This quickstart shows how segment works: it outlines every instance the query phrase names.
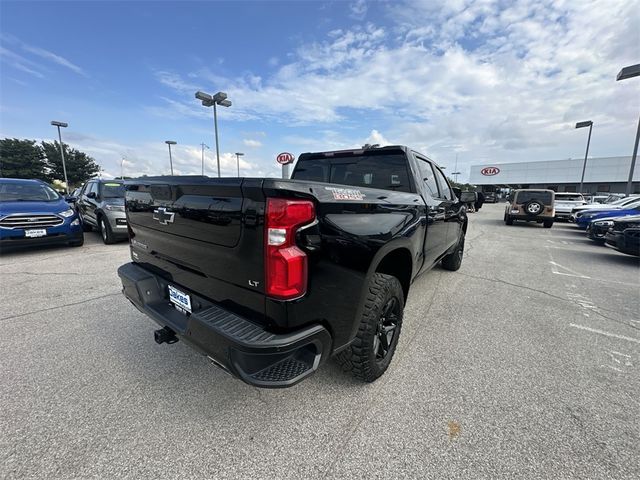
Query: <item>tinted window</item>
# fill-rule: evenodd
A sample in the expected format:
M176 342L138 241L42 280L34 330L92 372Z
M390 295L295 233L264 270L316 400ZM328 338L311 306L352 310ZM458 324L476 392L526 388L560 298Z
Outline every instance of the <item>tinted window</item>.
M101 196L103 198L124 198L125 190L124 185L119 183L114 182L112 183L105 183L101 185L101 191L102 189Z
M419 157L416 157L419 173L423 181L427 188L427 190L432 197L436 198L440 197L437 184L433 170L431 164L427 161Z
M449 200L453 200L453 195L447 182L442 172L435 166L435 173L437 178L441 193L441 198Z
M552 193L544 191L521 191L517 193L516 203L523 204L532 200L537 200L541 202L546 205L551 205L552 201Z
M33 182L26 182L22 183L12 182L0 182L0 201L51 201L58 200L60 196L57 192L47 185Z
M368 155L351 155L304 159L300 160L292 177L298 180L305 180L374 188L410 192L410 185L406 157L401 154L376 154Z

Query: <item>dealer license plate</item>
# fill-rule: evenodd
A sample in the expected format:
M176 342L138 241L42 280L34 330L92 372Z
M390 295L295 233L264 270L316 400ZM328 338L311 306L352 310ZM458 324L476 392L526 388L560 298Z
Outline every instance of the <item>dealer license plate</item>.
M169 284L168 288L169 292L169 300L179 309L191 313L191 303L189 295L182 292Z
M47 235L46 229L28 229L30 230L25 230L25 237L32 238L43 237Z

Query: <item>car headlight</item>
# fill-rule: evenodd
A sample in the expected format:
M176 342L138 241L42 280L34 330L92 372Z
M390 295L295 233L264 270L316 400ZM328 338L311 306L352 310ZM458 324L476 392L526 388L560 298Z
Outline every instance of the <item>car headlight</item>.
M613 226L613 221L607 220L603 221L598 221L594 222L595 225L600 226Z
M68 218L74 215L75 211L71 208L69 209L59 213L59 215L65 218Z
M111 205L107 204L105 207L106 210L113 211L119 211L124 212L125 210L124 206L120 205Z

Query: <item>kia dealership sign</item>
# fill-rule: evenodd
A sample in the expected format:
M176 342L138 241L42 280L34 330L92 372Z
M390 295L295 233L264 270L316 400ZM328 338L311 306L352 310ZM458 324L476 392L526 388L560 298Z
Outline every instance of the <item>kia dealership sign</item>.
M291 163L294 161L294 157L295 158L293 154L287 152L283 152L283 153L278 154L276 158L277 162L282 165L286 165Z
M487 176L492 176L497 175L500 171L501 170L497 167L484 167L480 172L482 175Z

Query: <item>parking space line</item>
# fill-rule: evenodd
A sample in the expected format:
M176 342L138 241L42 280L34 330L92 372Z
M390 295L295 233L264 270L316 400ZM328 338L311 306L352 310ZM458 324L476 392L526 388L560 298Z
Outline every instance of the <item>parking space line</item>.
M586 326L570 323L569 325L572 327L584 330L601 335L624 340L640 344L640 339L638 339L600 330L591 328Z

